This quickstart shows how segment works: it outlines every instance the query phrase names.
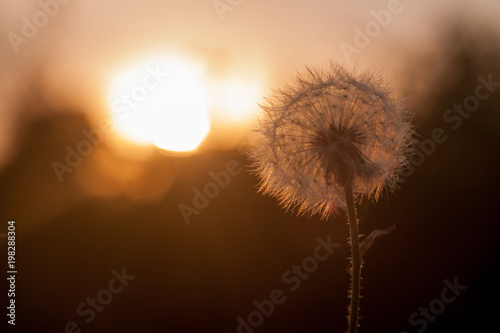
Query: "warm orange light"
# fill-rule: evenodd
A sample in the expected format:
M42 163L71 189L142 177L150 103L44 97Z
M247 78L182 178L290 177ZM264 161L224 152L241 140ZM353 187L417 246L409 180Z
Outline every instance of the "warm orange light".
M212 93L213 112L218 121L222 123L237 124L246 124L258 110L258 102L260 102L263 94L262 84L256 79L251 79L242 74L241 77L234 76L213 81L211 85Z
M207 103L203 83L201 69L185 60L172 58L162 58L139 62L119 73L110 86L109 105L114 123L119 133L126 138L138 143L153 144L163 149L174 151L190 151L196 149L206 136L210 128Z

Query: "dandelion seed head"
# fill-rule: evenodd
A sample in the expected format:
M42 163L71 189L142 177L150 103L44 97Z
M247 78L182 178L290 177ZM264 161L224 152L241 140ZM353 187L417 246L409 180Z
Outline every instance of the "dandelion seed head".
M345 210L344 188L350 183L357 198L364 196L377 200L384 191L393 191L401 179L400 172L407 165L409 153L414 144L412 126L404 103L392 96L392 92L379 76L369 73L356 76L347 72L344 68L331 64L329 70L324 71L307 68L305 74L298 75L291 84L273 93L261 107L263 111L253 137L251 156L255 170L261 179L260 190L276 197L285 208L298 208L299 213L320 213L325 217L340 208Z

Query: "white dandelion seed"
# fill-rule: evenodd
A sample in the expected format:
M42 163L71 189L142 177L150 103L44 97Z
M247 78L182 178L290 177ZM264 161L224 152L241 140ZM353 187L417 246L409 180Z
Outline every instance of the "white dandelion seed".
M276 197L285 208L298 207L299 213L320 213L325 217L338 207L345 210L344 188L351 183L354 197L365 196L376 200L384 190L393 191L400 180L399 173L407 163L409 150L413 144L413 132L404 103L394 98L387 86L380 78L372 74L364 74L356 78L341 67L331 64L329 71L307 69L306 75L299 75L292 84L274 93L261 107L264 111L255 134L251 156L256 170L261 179L261 191Z
M399 175L408 162L408 156L414 144L413 131L404 103L394 97L382 79L372 74L354 76L341 67L331 64L329 71L307 69L306 75L300 75L288 86L274 93L261 107L264 112L255 134L251 156L256 171L261 178L261 191L276 197L285 208L298 207L299 213L319 213L326 218L339 208L346 211L349 225L349 243L351 247L351 285L348 294L350 299L348 323L348 333L357 333L358 325L362 256L378 236L389 233L392 229L376 230L360 244L355 204L356 198L365 197L377 200L384 190L393 191L401 179Z

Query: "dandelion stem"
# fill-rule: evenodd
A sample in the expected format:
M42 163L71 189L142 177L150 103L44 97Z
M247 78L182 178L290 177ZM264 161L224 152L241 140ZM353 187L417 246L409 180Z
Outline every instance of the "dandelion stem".
M358 223L352 189L352 184L348 183L345 187L345 193L350 234L351 254L351 270L350 268L351 278L350 303L348 325L348 333L357 333L359 309L360 289L362 259L360 254L358 230Z

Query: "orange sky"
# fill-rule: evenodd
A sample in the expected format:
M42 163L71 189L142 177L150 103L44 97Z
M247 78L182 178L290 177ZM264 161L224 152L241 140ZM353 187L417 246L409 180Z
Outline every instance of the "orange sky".
M257 91L267 95L271 87L278 87L280 83L305 65L324 65L333 60L348 66L385 68L389 73L397 71L402 53L420 52L426 48L432 49L437 37L436 32L455 16L466 22L474 22L491 27L496 22L500 7L500 2L486 0L480 1L352 1L297 0L279 1L255 0L231 1L237 5L230 6L227 1L195 0L159 1L107 0L69 1L56 7L50 4L45 11L52 11L53 17L49 17L46 24L42 24L34 35L13 47L13 33L21 37L25 17L32 22L42 7L38 1L15 2L4 0L0 2L0 33L5 37L0 40L0 97L0 161L8 155L9 147L13 146L15 135L9 132L13 112L17 112L16 103L23 99L35 69L37 78L44 87L49 100L99 116L104 112L107 86L113 75L123 67L151 54L164 54L184 57L204 67L209 80L228 82L241 77L243 82L257 82ZM356 36L358 30L367 31L371 25L373 35L368 41ZM346 47L357 48L357 53L345 54ZM390 17L384 16L390 9L394 12ZM376 15L385 22L377 23Z

